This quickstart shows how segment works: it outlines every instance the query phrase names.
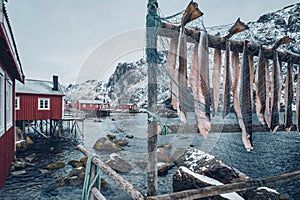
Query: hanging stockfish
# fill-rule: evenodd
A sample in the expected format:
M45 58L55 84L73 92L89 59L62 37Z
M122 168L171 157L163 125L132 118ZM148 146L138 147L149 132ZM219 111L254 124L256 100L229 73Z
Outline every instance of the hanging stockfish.
M191 1L185 10L181 20L181 30L179 38L179 66L178 70L179 96L179 102L177 106L177 112L181 121L181 122L186 123L187 121L186 114L188 105L187 96L187 47L185 31L185 25L193 20L198 18L204 14L198 9L198 4L192 1Z
M267 58L266 60L265 69L266 87L266 92L265 111L264 118L266 123L269 128L271 128L271 109L272 101L271 103L272 95L272 91L271 87L272 87L270 75L269 68L269 62Z
M272 68L273 66L272 74L273 80L272 78L273 86L273 92L272 101L271 114L272 112L271 121L271 130L272 132L276 132L279 126L279 99L280 93L281 93L279 84L280 84L280 71L279 63L278 54L277 50L273 50L274 52L273 63Z
M195 102L194 104L196 117L199 131L202 136L207 137L208 133L211 129L210 118L210 100L209 87L209 82L208 51L207 34L203 30L200 34L200 39L199 44L195 44L192 59L192 68L190 72L189 79L190 84L194 95Z
M239 93L240 75L239 55L239 53L233 51L231 55L232 64L233 74L233 83L232 87L233 93L234 109L236 113L239 125L242 131L242 140L245 147L247 151L250 151L252 148L252 146L248 137L247 136L246 128L242 117L240 101Z
M246 24L240 21L240 18L238 18L234 25L230 28L229 33L224 37L226 41L225 61L224 80L224 86L223 105L223 118L224 118L229 114L230 110L230 90L232 82L231 81L230 62L230 45L229 38L233 36L233 35L243 31L250 28L246 25Z
M231 94L230 96L231 80L230 62L230 42L227 38L226 40L226 44L225 59L224 76L222 77L226 77L224 79L224 87L223 104L223 118L224 118L229 114L230 110L230 102Z
M286 44L292 42L294 42L294 39L290 38L287 35L276 42L272 48L274 56L273 57L273 68L272 73L273 81L272 79L273 88L272 93L273 91L271 110L272 114L271 119L271 130L272 132L276 132L279 126L279 115L280 105L281 87L281 73L280 69L281 67L279 61L277 49L280 45Z
M262 46L260 46L259 51L258 59L258 63L256 73L256 113L260 122L265 125L265 121L264 117L266 109L266 65L266 59L265 59Z
M250 75L250 95L251 99L250 97L251 105L251 110L253 110L254 106L253 90L254 73L254 66L253 55L249 55L249 59Z
M199 82L200 84L200 68L198 56L198 49L199 43L195 43L192 56L192 63L190 72L189 77L189 82L191 86L194 97L194 98L196 101L200 99L199 95L200 93Z
M177 111L179 118L181 122L186 123L187 119L186 120L187 104L187 78L187 48L186 37L185 33L184 28L183 28L179 37L180 37L179 41L179 60L178 77L179 89L178 87L179 93L178 91L179 101L177 105Z
M198 49L199 57L200 70L201 74L200 79L201 91L204 98L205 104L205 116L209 121L210 119L210 107L211 103L210 94L210 89L209 70L209 59L208 54L209 56L208 49L208 37L206 31L201 31L199 46L199 51Z
M297 86L296 93L296 125L298 133L300 134L300 70L298 66Z
M232 51L231 56L232 65L233 75L233 82L232 86L233 94L234 108L237 114L238 113L241 112L236 110L238 110L240 106L239 97L239 87L238 89L240 74L239 56L239 53Z
M250 82L250 71L249 58L247 50L247 47L248 41L244 41L243 54L242 62L241 83L241 93L240 104L242 119L243 122L245 127L245 132L242 132L243 136L243 142L245 146L248 151L252 149L252 118L251 101L249 101L250 97L251 97Z
M217 48L215 48L214 51L214 61L213 78L213 117L218 110L218 106L220 93L220 78L221 72L222 58L221 49Z
M285 86L285 94L284 92L285 97L284 101L285 109L285 121L284 119L285 127L286 131L290 131L293 125L292 116L292 112L293 94L294 94L293 87L293 63L290 62L288 63L287 72Z
M170 42L170 45L168 53L167 62L167 69L170 76L170 88L172 93L171 98L171 104L173 108L173 109L177 109L178 99L178 88L177 84L178 80L178 76L176 64L177 56L178 42L178 38L172 38Z
M237 90L238 92L239 76L240 72L239 59L239 53L234 51L232 51L231 56L232 67L233 73L233 81L232 85L233 95L234 99L236 97L238 97L238 93Z

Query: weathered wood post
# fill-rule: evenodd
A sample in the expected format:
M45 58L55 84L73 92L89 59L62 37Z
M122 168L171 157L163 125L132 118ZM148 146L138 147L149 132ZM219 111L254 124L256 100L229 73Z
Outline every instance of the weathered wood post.
M157 0L148 0L147 8L148 8L146 19L146 52L148 67L148 108L151 113L156 113L157 109L157 79L156 75L157 59L157 35L159 24L159 19L157 14L157 10L158 6ZM157 195L158 186L157 181L157 122L154 120L148 122L148 153L147 176L147 194L153 196ZM152 117L148 115L149 118Z

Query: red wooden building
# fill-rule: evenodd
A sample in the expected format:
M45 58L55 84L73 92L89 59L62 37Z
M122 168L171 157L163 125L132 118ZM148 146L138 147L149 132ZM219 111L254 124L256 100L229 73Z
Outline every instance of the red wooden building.
M64 99L63 101L64 94L58 82L58 77L53 75L53 81L49 81L37 80L26 79L24 84L16 84L16 98L15 102L16 112L16 120L19 121L44 120L61 120L63 117Z
M15 86L16 80L23 82L24 80L24 76L22 70L21 65L16 46L5 8L2 0L0 6L0 71L0 188L4 186L4 183L10 168L12 162L14 158L15 144L15 109L14 105L15 97Z
M101 109L105 110L110 109L110 104L104 104L102 100L77 100L74 106L75 109L83 111L92 111Z

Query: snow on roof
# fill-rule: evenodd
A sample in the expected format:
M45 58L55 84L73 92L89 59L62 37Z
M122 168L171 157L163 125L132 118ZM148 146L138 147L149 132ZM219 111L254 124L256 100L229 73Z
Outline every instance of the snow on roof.
M103 104L103 101L101 100L78 100L79 103L84 104Z
M16 83L16 93L21 93L36 94L55 95L64 95L64 94L61 88L60 84L58 84L58 90L56 91L53 90L53 82L51 81L38 80L26 79L24 84L17 82Z
M219 182L219 181L209 177L196 173L193 172L189 169L183 166L182 166L178 169L180 169L184 172L189 174L198 179L208 184L217 186L219 185L223 185L223 183ZM230 192L232 193L221 194L222 197L231 200L245 200L240 195L235 192Z

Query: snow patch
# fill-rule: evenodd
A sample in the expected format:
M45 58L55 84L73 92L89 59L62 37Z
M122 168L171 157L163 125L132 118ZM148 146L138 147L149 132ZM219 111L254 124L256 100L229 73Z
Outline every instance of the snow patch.
M211 185L219 186L220 185L224 185L224 184L216 180L206 176L192 172L192 171L185 167L180 167L178 171L182 170L183 172L187 173L201 181ZM231 193L221 194L222 197L231 200L245 200L241 196L234 192Z

